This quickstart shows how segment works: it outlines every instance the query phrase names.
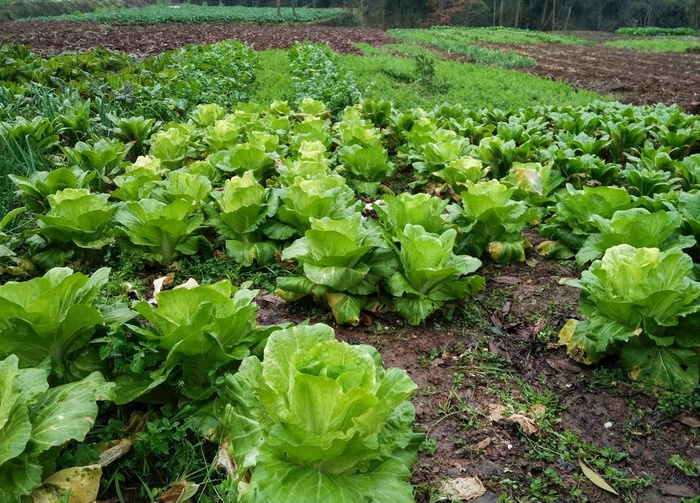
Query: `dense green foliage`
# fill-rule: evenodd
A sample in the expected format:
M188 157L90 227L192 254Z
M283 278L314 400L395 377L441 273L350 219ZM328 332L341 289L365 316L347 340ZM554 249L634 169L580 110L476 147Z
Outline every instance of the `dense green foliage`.
M172 5L156 4L146 7L125 9L103 10L73 14L68 14L51 18L60 20L94 22L109 24L150 24L173 23L226 23L263 24L312 23L329 20L344 14L344 9L320 9L306 7L295 9L285 7L278 10L271 7L261 7L253 8L246 6L213 6L189 4Z
M682 27L676 28L646 27L620 27L614 33L621 35L653 37L660 36L691 36L698 35L698 31L691 28L686 28Z
M273 333L266 346L262 361L254 356L243 361L239 372L225 381L223 399L214 406L221 425L219 435L229 438L229 451L236 463L238 474L245 487L240 493L240 502L357 501L367 499L380 503L413 502L412 488L408 482L410 468L415 462L422 435L413 434L411 428L415 413L413 406L407 399L417 387L404 371L394 368L383 370L378 352L372 347L338 342L331 327L320 325L302 326Z
M303 100L308 98L325 103L333 114L337 114L350 105L357 103L360 97L360 92L351 73L338 64L338 58L329 46L303 42L299 42L290 48L290 73L294 88L293 103L298 104Z

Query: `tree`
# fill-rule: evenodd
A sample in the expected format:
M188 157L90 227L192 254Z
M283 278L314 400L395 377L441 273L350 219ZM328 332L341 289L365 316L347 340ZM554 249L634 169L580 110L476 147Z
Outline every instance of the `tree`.
M464 13L469 6L475 2L475 0L427 0L429 10L429 14L425 22L426 25L453 25L456 17Z

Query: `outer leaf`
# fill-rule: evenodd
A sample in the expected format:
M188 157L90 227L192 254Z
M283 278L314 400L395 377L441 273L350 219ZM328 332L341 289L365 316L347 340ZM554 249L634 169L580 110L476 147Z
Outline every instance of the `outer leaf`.
M18 502L22 496L26 496L30 494L32 490L41 484L42 468L37 462L35 458L25 454L0 465L0 486L3 490L2 497L5 498L2 502Z
M645 381L652 384L675 390L692 390L697 386L700 375L700 355L691 349L668 347L659 347L642 340L623 347L621 358L621 362L628 371L631 378L635 380Z
M80 381L50 389L39 397L30 409L30 417L33 427L30 448L32 453L41 453L52 447L61 445L71 440L77 440L82 441L93 425L98 409L95 401L105 395L105 381L101 374L97 372Z

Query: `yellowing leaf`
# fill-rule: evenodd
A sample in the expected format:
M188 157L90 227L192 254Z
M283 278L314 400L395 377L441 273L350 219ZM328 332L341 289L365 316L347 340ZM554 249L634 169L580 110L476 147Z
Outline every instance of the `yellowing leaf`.
M619 495L603 478L590 468L581 461L580 460L579 465L584 475L594 484L598 487L606 491L619 496Z
M573 344L572 340L578 324L578 320L573 319L569 319L559 333L559 345L563 345L567 347L567 355L575 361L589 365L593 363L592 362L585 353L584 349L581 346Z
M55 473L46 479L40 487L33 491L32 496L33 503L58 503L66 493L71 492L67 503L92 503L96 500L100 485L100 480L102 472L100 465L90 465L88 466L68 468Z
M199 488L199 484L192 483L185 480L180 480L180 481L172 483L165 492L164 492L157 498L157 502L162 503L183 503L189 500L196 493Z

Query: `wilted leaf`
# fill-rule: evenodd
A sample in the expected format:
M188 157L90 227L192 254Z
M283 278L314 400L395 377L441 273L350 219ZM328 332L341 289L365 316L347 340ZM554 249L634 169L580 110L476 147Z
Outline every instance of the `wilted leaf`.
M223 442L220 446L215 459L214 465L216 470L220 470L229 475L233 475L236 470L236 465L235 461L230 455L228 451L228 442Z
M172 289L181 289L179 288L191 289L195 288L199 286L199 283L193 278L189 278L186 282L176 286Z
M99 460L99 464L101 467L105 467L127 454L132 449L132 441L130 438L126 438L100 453Z
M585 353L584 349L580 346L574 344L572 341L578 325L579 321L574 319L569 319L559 333L559 340L557 344L567 346L567 353L569 357L578 362L590 365L592 362Z
M495 423L507 422L517 424L525 435L529 436L535 434L539 431L539 427L533 419L524 414L514 414L508 417L504 416L505 406L498 404L488 404L490 420ZM532 415L540 414L544 412L540 409L535 410L536 405L531 410Z
M505 418L509 421L516 423L520 428L523 433L528 436L536 434L539 430L539 428L535 421L529 417L523 414L514 414L507 418Z
M699 428L700 426L700 420L691 416L683 416L679 418L678 417L677 421L683 424L692 428Z
M477 477L464 477L462 478L451 479L445 481L440 489L441 497L440 501L451 501L455 500L466 501L479 497L486 493L486 489Z
M153 281L154 291L154 296L161 292L165 286L171 283L174 279L174 274L170 273L165 276L159 277Z
M585 476L594 484L598 487L606 491L619 496L619 495L603 478L582 462L580 460L579 465Z
M199 484L192 483L185 480L181 480L171 484L166 491L159 496L156 501L159 503L183 503L191 498L196 493L199 488Z
M552 368L559 372L572 373L582 372L582 368L577 365L572 363L565 359L546 358L546 363Z
M90 465L88 466L68 468L55 473L46 479L41 486L32 493L32 498L34 503L58 503L62 500L66 493L71 492L67 503L92 503L96 500L100 485L100 481L102 470L101 465Z

